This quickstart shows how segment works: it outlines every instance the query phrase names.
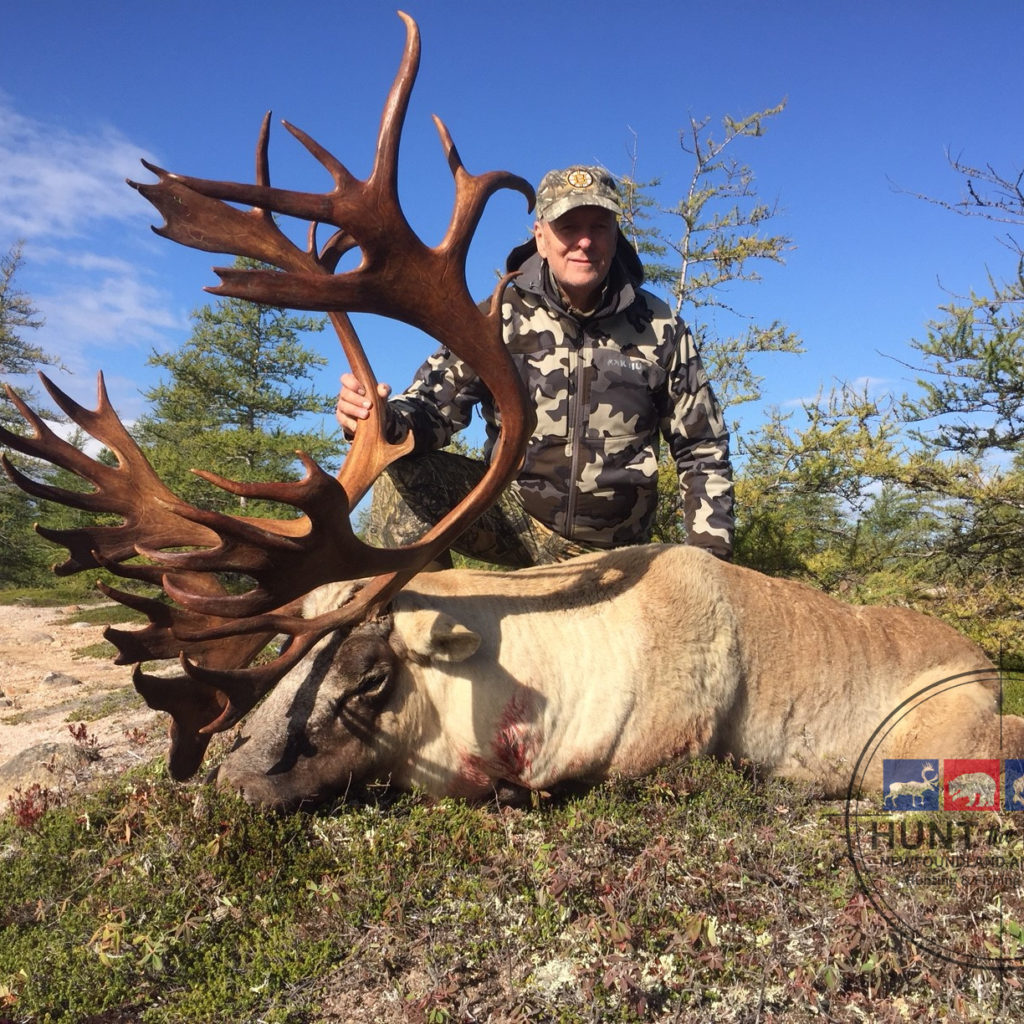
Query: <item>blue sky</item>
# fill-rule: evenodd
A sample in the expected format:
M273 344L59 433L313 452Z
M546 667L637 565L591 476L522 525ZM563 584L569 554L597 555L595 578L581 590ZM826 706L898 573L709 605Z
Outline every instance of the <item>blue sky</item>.
M691 166L677 140L691 118L739 116L788 100L766 135L738 153L755 171L759 194L782 209L771 229L791 236L796 246L783 268L768 268L760 285L739 288L728 298L761 321L782 320L802 337L807 355L763 358L768 401L783 406L847 380L903 390L911 381L899 362L948 294L985 288L987 271L1008 274L1012 261L994 224L956 216L907 192L957 200L963 182L948 166L946 151L1012 176L1024 168L1024 98L1018 72L1024 47L1024 8L1016 2L685 2L554 4L410 0L405 9L419 21L424 55L403 139L399 189L408 218L429 244L441 238L450 209L453 188L429 115L445 120L470 172L507 168L535 181L550 167L590 161L627 173L633 138L638 146L637 177L663 179L658 199L670 205L687 184ZM0 47L0 250L23 238L25 263L18 279L48 321L32 338L65 362L62 386L91 406L96 370L104 369L115 405L129 422L145 407L139 391L156 380L145 362L152 349L174 349L189 337L189 311L212 300L201 288L217 282L209 267L226 261L161 239L148 230L160 217L123 179L151 180L138 159L197 176L252 181L255 134L267 109L309 132L361 177L368 171L381 108L401 54L405 32L392 4L365 2L128 3L13 0L5 9ZM492 200L470 252L469 281L475 295L487 293L508 249L526 236L531 221L520 196L504 192ZM433 342L382 323L360 323L377 375L401 387ZM311 157L278 126L271 139L271 173L277 186L318 190L329 186ZM330 359L321 385L332 392L344 365L336 340L327 332L308 339ZM742 425L754 422L760 410L737 406L730 417Z

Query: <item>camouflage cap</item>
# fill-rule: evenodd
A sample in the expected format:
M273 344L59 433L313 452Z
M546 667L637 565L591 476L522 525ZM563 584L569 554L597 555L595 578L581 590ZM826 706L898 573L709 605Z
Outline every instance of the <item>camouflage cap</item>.
M622 212L617 187L611 174L602 167L575 165L565 169L549 171L542 179L537 190L536 213L538 219L548 221L554 220L570 210L582 206L596 206L611 210L618 216Z

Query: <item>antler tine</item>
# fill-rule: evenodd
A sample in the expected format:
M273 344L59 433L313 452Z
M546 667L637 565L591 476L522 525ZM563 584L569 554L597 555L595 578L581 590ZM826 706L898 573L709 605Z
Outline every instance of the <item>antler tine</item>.
M266 645L274 633L235 634L216 641L183 642L177 632L188 632L188 624L198 618L186 610L169 606L153 598L126 593L99 582L99 589L114 600L145 614L150 621L144 629L131 631L108 627L103 636L118 649L116 664L136 664L133 685L151 708L170 713L173 720L168 765L173 778L181 780L191 777L200 766L212 734L211 723L224 722L221 728L228 728L241 714L228 723L225 717L229 711L238 711L236 697L240 692L246 712L256 705L270 686L258 690L250 683L242 688L229 675L219 679L216 674L249 663ZM141 662L173 656L195 671L172 677L150 675L141 670ZM193 589L217 591L221 587L214 577L202 575L188 580ZM203 665L214 675L213 681L197 677Z
M374 166L368 181L377 183L390 194L394 194L397 184L397 164L402 130L413 86L419 67L421 49L418 28L413 18L401 10L396 13L406 26L406 41L398 72L389 93L382 113L378 136Z
M32 480L3 457L4 468L14 483L35 497L94 513L113 513L124 520L119 526L83 526L68 531L36 527L41 535L68 548L71 557L55 569L58 575L70 575L83 569L115 566L138 555L135 545L144 524L146 539L155 546L207 546L216 541L216 534L180 514L187 506L162 483L122 424L110 404L102 373L97 378L97 409L87 410L68 396L41 372L38 377L57 406L117 457L117 467L107 466L93 459L56 434L8 387L9 394L34 434L22 435L0 428L0 441L13 449L65 469L92 486L92 491L75 491ZM147 574L144 567L136 566L133 574L158 583L160 571ZM149 500L143 513L140 499L143 495ZM96 558L96 551L102 553L103 563Z
M33 435L19 435L0 427L0 438L8 446L34 458L48 460L101 490L103 478L113 471L97 463L54 432L20 397L9 385L5 385L6 393L33 431ZM94 414L75 403L40 372L38 376L51 397L68 416L115 452L122 438L108 418L110 409L102 374L98 375L98 408ZM38 497L48 498L73 507L94 511L99 507L93 499L94 492L76 492L37 483L27 480L23 487Z
M502 171L494 171L479 175L471 175L466 169L447 127L441 119L434 114L433 120L441 141L456 187L456 201L448 230L437 250L449 253L464 267L470 242L489 198L498 191L505 189L521 191L527 200L529 210L533 209L535 195L531 186L518 176Z
M368 417L358 431L338 475L338 479L347 496L351 507L355 507L364 496L373 482L393 462L412 451L415 441L411 433L397 443L390 442L385 432L386 416L384 399L379 395L376 377L348 317L344 313L332 312L329 316L340 340L351 370L364 385L371 406Z
M238 650L246 650L245 656L222 659L221 653L225 647L223 643L204 640L183 640L183 635L210 625L210 619L151 597L120 590L98 580L96 587L109 598L146 615L150 622L143 629L125 630L110 625L103 635L119 651L114 664L125 665L154 660L177 659L184 653L192 660L205 665L220 662L224 664L244 664L263 648L274 633L231 634L239 639ZM212 576L198 576L187 581L192 590L214 589L220 586ZM184 584L186 579L182 576L178 582Z
M193 776L201 765L212 736L201 731L207 722L219 720L228 704L228 698L214 686L191 678L187 675L166 677L147 674L137 665L133 673L133 685L150 708L170 714L172 719L168 768L173 779L183 781Z

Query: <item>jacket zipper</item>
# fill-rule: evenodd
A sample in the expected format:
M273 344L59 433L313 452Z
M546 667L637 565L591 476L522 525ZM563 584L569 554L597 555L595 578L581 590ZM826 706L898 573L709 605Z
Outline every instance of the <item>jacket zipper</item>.
M570 476L566 512L565 537L570 540L575 540L575 521L578 490L578 478L580 454L580 444L585 418L582 396L586 355L589 351L589 338L584 330L578 346L570 346L570 358L575 360L572 375L574 385L573 392L570 396L570 422L569 433L570 455Z

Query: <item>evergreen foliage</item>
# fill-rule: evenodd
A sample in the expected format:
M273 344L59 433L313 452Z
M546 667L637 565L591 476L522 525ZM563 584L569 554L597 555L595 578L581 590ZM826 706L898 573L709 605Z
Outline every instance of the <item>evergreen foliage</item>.
M35 389L22 378L41 366L58 364L58 359L30 341L25 333L40 328L44 321L29 295L17 288L15 278L23 263L23 244L17 241L0 260L0 384L7 384L16 390L22 398L37 406ZM53 549L39 538L31 528L39 516L39 503L12 484L5 474L0 473L0 587L30 583L46 571L53 557ZM0 425L19 433L25 423L4 390L0 387ZM45 465L19 456L12 460L22 469L34 476L47 475L51 469Z
M263 502L251 502L209 485L190 472L195 466L241 482L296 479L300 470L295 451L305 451L326 469L336 462L343 445L337 433L301 427L302 416L326 415L333 409L333 397L315 390L313 372L327 360L302 344L299 334L323 329L323 319L236 299L224 299L193 312L193 334L178 351L153 354L148 362L167 371L170 377L145 393L153 408L136 426L135 433L159 475L172 490L191 503L233 514L278 516L289 512ZM240 259L237 266L257 265Z
M58 359L30 342L25 333L42 327L45 321L33 304L31 297L16 287L15 276L23 264L23 243L17 241L5 255L0 255L0 378L13 386L15 382L9 378L27 375L42 365L58 365ZM21 424L21 418L5 395L0 393L0 425L7 426ZM32 398L33 390L21 381L17 390L23 397Z

